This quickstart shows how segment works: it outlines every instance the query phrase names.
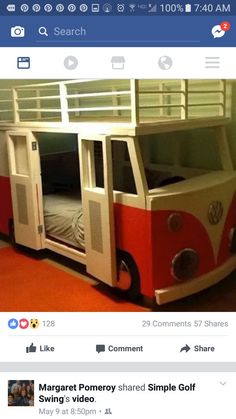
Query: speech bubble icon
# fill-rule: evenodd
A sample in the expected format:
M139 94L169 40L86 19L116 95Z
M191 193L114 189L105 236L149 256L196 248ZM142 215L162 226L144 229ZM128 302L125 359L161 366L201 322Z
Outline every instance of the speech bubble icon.
M212 29L212 31L211 31L214 38L219 38L224 36L225 32L224 29L223 31L220 25L215 25Z
M100 344L96 345L96 351L99 355L100 352L105 352L105 345L103 344Z

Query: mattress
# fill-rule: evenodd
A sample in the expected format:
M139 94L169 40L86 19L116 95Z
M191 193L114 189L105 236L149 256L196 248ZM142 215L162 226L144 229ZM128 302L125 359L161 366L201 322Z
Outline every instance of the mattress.
M84 239L84 233L83 214L80 193L65 192L61 193L44 195L43 199L44 207L44 216L46 235L73 246L83 249L85 248Z

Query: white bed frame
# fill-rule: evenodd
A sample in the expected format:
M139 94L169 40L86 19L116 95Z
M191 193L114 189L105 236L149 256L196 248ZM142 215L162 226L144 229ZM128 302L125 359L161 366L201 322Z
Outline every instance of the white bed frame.
M112 286L117 286L117 266L114 233L114 222L113 203L118 202L138 208L147 208L147 198L152 193L148 188L138 140L140 136L210 127L214 129L222 164L222 169L232 171L233 166L227 141L225 127L229 120L227 113L227 95L226 82L219 79L217 89L190 90L188 80L181 80L180 89L170 90L166 86L174 81L157 81L155 89L140 89L140 80L128 80L129 89L118 90L115 83L98 80L73 80L17 86L10 90L1 91L4 95L4 99L0 99L0 130L6 132L8 147L16 240L19 243L36 249L47 248L85 264L89 273ZM85 215L93 212L95 219L100 216L99 222L91 223L89 216L85 216L85 253L74 249L45 237L43 222L42 188L40 174L40 160L35 136L36 132L73 133L78 134L83 207ZM113 190L112 174L111 141L125 141L128 147L138 196L121 193ZM94 141L101 141L104 166L104 188L98 188L95 183L94 160ZM201 169L183 167L180 162L180 152L177 143L174 164L175 174L186 174L190 177L205 172ZM27 222L18 222L20 193L24 190L29 211ZM143 98L148 95L157 98L157 104L142 104ZM95 92L84 92L84 87L92 85L103 86ZM154 165L150 163L150 156L147 151L144 157L146 167L154 170ZM111 106L97 104L102 98L111 99ZM178 103L165 103L168 96L180 98ZM93 106L82 106L83 99L95 101ZM189 99L200 94L204 100L195 103ZM159 169L174 171L172 166L163 164ZM152 113L152 117L143 117L142 110L148 110ZM101 243L97 238L100 233L102 237L102 251L97 251ZM213 101L207 99L209 95L217 95L217 100ZM122 96L128 104L119 104ZM205 112L211 110L211 116L204 117ZM16 193L16 185L23 185L18 189ZM193 107L197 111L192 115Z

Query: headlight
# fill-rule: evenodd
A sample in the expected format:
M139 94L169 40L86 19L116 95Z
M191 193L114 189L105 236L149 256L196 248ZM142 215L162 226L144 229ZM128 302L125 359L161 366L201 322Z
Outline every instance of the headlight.
M181 250L178 254L176 254L172 261L172 274L176 280L184 280L191 279L196 273L198 269L199 265L199 256L195 250L188 248Z
M168 223L168 227L169 231L173 232L177 232L181 230L183 226L183 220L182 216L178 213L173 213L169 215L167 223Z

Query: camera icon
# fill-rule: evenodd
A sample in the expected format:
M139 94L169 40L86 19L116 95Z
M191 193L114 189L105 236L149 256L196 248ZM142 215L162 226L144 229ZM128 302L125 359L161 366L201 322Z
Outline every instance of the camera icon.
M20 26L14 26L16 27L11 27L11 37L24 37L25 35L25 28Z

